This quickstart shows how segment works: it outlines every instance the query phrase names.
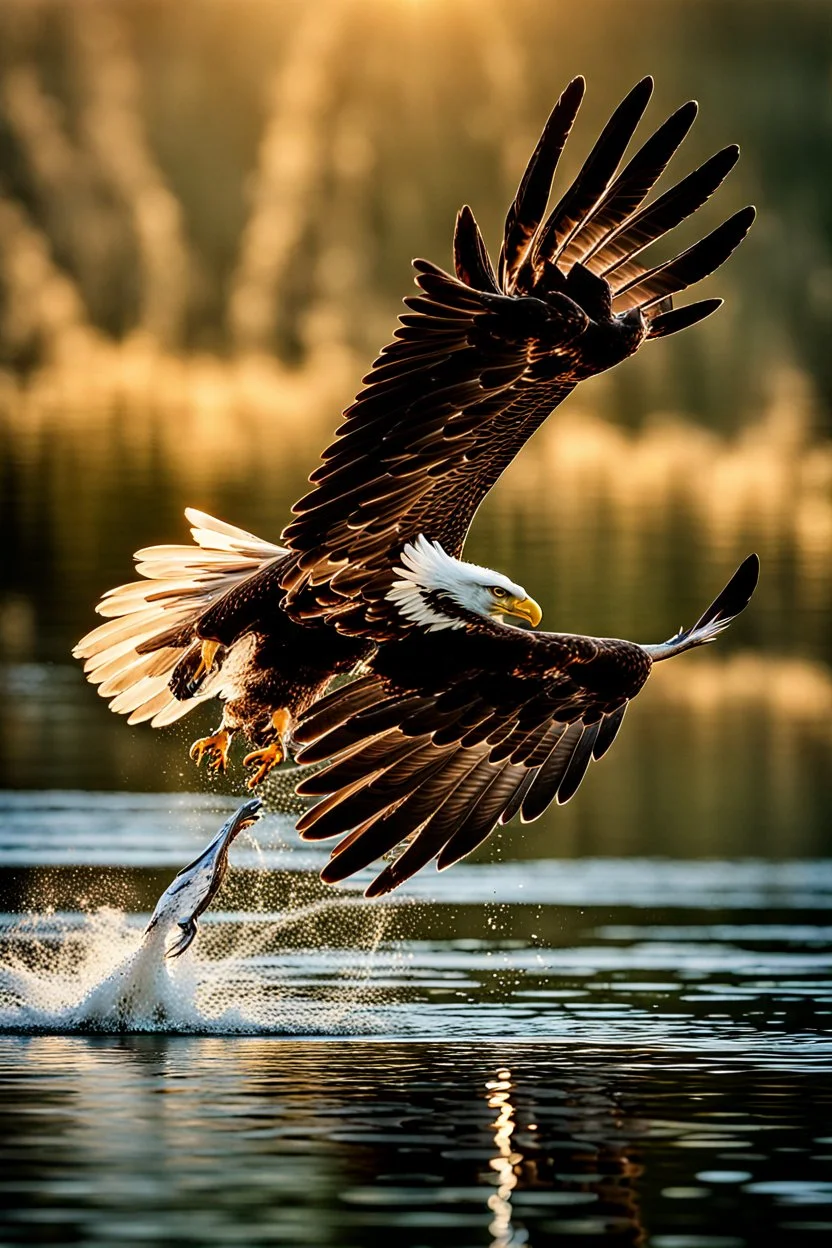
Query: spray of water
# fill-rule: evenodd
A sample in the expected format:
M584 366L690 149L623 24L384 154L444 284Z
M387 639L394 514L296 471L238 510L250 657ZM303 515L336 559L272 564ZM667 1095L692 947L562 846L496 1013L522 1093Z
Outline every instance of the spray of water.
M144 1031L303 1034L371 1033L385 1028L380 981L394 957L382 945L393 907L368 903L353 894L332 893L310 872L236 872L231 869L220 897L226 909L203 915L198 937L181 958L164 957L170 934L162 925L145 933L146 918L112 907L69 913L40 908L0 929L0 1028L21 1030ZM258 845L249 832L242 835Z

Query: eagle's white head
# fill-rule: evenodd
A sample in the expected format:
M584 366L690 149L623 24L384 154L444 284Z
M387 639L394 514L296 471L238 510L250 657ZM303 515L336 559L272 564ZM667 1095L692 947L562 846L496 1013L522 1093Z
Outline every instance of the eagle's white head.
M475 617L502 621L505 615L518 617L536 627L542 618L541 609L522 587L498 572L461 561L449 556L438 542L432 542L420 534L414 542L408 543L401 552L401 565L393 569L399 576L387 594L387 599L395 604L407 620L429 631L465 628Z

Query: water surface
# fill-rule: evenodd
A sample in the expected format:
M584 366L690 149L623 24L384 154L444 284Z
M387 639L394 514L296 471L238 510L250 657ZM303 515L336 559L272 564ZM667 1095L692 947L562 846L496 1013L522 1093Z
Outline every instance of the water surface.
M388 904L365 903L356 888L326 891L316 880L322 849L298 849L285 816L269 816L235 844L227 884L189 954L171 966L173 1013L133 1012L129 1035L106 1033L125 1019L72 1014L87 992L135 949L157 893L212 829L230 802L206 797L48 793L5 798L0 874L0 1073L2 1079L4 1243L302 1243L444 1245L614 1242L672 1247L765 1244L774 1226L790 1243L819 1242L832 1225L832 1041L832 871L828 861L581 859L470 865L419 876Z

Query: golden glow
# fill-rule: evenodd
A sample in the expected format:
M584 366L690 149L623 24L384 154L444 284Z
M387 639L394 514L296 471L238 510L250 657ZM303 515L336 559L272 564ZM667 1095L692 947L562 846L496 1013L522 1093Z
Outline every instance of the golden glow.
M786 739L802 726L825 748L832 737L832 677L827 667L821 663L787 656L741 653L725 658L701 654L690 664L663 664L643 696L651 704L667 704L710 720L734 712L749 722L774 721L779 738Z
M503 502L521 513L533 512L536 524L544 523L554 531L566 526L591 533L600 498L608 512L603 538L624 549L650 516L674 515L683 510L693 518L701 532L723 547L743 545L749 533L758 539L774 534L794 545L800 565L821 563L832 546L832 442L815 438L818 415L805 377L789 369L771 375L771 396L759 419L731 437L710 432L670 414L634 434L600 418L597 412L574 401L548 421L533 453L520 455L499 485ZM627 579L635 584L649 569L627 568ZM654 551L645 545L646 562L654 558Z

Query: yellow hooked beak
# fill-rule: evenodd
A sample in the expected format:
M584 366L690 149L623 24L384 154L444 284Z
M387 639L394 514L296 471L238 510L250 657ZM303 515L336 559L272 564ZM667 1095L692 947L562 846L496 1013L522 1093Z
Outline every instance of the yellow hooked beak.
M542 610L538 603L530 597L522 598L508 598L501 605L501 609L504 614L515 616L527 621L532 627L536 627L542 620Z

